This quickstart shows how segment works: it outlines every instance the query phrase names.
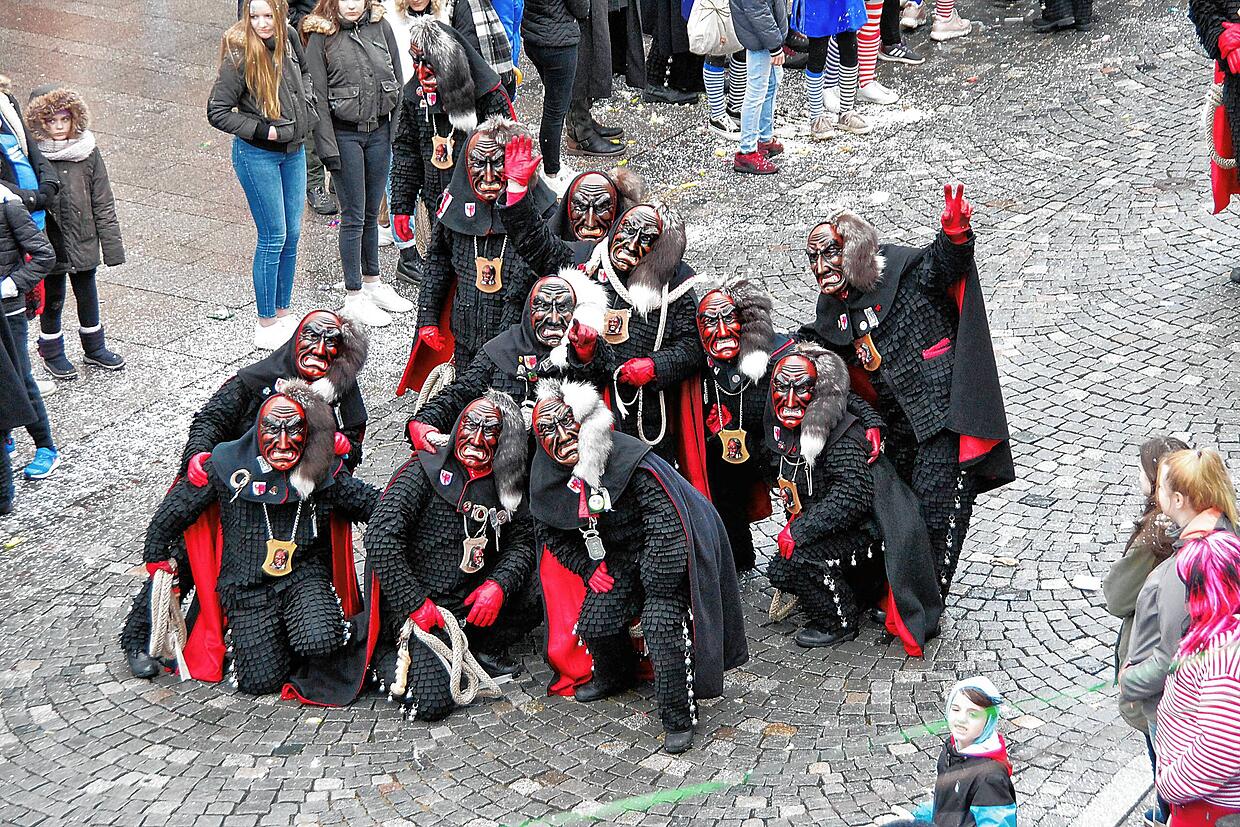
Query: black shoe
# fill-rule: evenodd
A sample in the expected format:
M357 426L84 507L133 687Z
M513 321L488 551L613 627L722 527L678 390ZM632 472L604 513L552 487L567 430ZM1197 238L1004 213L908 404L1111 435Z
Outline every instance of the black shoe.
M565 153L573 156L614 157L624 154L626 148L623 144L610 141L591 131L586 135L576 138L571 135L567 135Z
M307 191L307 201L312 210L321 215L335 215L339 213L339 207L336 197L321 187L317 187Z
M808 625L795 635L794 640L797 645L806 648L815 648L829 646L853 640L857 637L857 631L849 631L828 632Z
M872 621L881 626L885 626L887 614L882 610L877 608L873 608L868 611L868 616Z
M416 286L420 284L424 266L424 262L414 246L404 248L400 252L398 262L395 272L396 278L404 283Z
M579 702L587 703L596 701L621 694L629 688L630 682L609 683L594 678L574 690L574 698Z
M149 656L146 652L135 650L126 652L127 663L134 677L151 680L160 673L161 669L159 662Z
M12 501L8 502L0 503L0 516L6 516L12 513L13 509Z
M606 126L591 118L591 125L593 129L597 134L605 139L619 139L623 137L625 133L624 128L613 126Z
M505 676L517 677L523 670L521 663L513 660L505 653L490 654L490 653L475 652L474 656L478 663L488 675L494 678Z
M1075 27L1075 18L1070 15L1069 16L1039 21L1033 24L1034 31L1043 34L1047 34Z
M663 744L663 751L669 754L679 754L684 752L691 748L693 739L694 730L692 729L681 731L666 731Z
M727 115L739 123L742 117L742 113L740 109L735 109L727 108L726 111Z
M661 103L679 105L689 105L698 103L698 94L690 92L684 92L664 86L651 85L647 87L642 97L643 101L649 103Z
M1236 284L1240 284L1240 266L1232 268L1230 275L1230 281Z

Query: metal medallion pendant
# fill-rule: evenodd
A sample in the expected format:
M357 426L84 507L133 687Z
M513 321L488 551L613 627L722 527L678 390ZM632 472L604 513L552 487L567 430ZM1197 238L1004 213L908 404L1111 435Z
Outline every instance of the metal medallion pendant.
M463 555L459 568L464 572L470 574L478 572L483 568L485 560L484 555L488 540L485 534L479 537L466 537L463 541Z
M452 168L454 164L453 159L454 141L452 135L446 136L432 135L432 141L433 145L431 162L434 167L441 170L447 170Z
M793 482L779 477L778 485L779 498L786 512L791 515L799 515L802 510L802 504L799 495L798 486Z
M607 309L604 314L604 322L603 337L605 341L612 345L616 345L626 342L629 338L629 324L631 309L626 308L622 309Z
M731 464L743 464L749 460L750 456L746 443L746 432L743 428L731 429L720 429L719 435L722 445L722 459Z
M477 273L476 286L481 293L492 294L500 291L503 287L502 278L503 257L490 258L478 255L475 260Z
M267 574L274 577L280 577L288 575L292 570L294 554L297 548L296 543L291 540L273 539L268 539L266 557L261 569Z
M854 340L853 345L860 365L869 372L877 371L881 364L882 358L870 335L868 333L864 336Z
M600 561L605 558L606 552L598 530L594 528L581 530L589 560Z

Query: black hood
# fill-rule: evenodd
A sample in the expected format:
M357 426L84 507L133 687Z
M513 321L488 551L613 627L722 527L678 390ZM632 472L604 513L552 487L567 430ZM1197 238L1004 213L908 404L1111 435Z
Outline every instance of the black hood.
M439 203L437 214L438 220L447 228L465 235L480 237L491 235L501 236L506 233L500 214L498 201L494 203L479 200L473 190L468 178L467 147L462 145L461 158L454 166L451 180ZM532 204L538 215L546 218L555 205L555 196L539 175L524 197L533 199ZM480 255L499 257L499 241L492 243L493 248L478 251ZM501 192L500 199L505 197Z
M487 508L495 525L495 514L500 511L509 511L502 520L506 522L514 513L524 513L526 506L524 476L529 442L520 411L508 395L489 390L485 396L500 408L502 425L500 440L493 458L491 474L471 480L469 473L455 457L456 437L466 410L461 411L453 425L449 442L434 453L418 452L416 456L434 491L458 511L464 513L464 503L479 504ZM501 492L506 493L508 502L504 502Z
M586 525L588 516L582 516L585 500L594 490L579 491L568 488L573 470L556 462L539 446L531 465L529 491L530 512L534 518L555 528L570 529ZM617 431L611 431L611 451L600 481L601 487L606 489L614 509L625 492L636 470L651 448L640 440ZM580 487L590 489L583 481Z

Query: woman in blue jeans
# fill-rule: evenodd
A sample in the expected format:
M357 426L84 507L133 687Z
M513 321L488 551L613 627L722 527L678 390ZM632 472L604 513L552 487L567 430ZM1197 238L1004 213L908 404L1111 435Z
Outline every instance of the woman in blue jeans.
M274 350L292 336L298 320L289 313L306 180L304 142L314 128L313 89L299 40L287 25L285 0L250 0L240 20L226 31L222 40L219 72L207 104L208 122L217 129L233 134L232 160L257 228L258 241L252 266L258 316L255 331L255 347Z
M737 37L746 51L746 89L742 110L740 146L734 158L734 170L741 173L758 174L773 174L780 170L769 159L783 152L783 145L774 138L774 106L779 79L778 69L784 63L783 44L788 31L788 6L786 0L730 0L730 10Z

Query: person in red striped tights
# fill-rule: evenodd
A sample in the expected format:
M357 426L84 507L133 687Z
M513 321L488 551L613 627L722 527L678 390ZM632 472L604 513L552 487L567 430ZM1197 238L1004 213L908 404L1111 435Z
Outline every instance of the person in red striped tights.
M1181 642L1159 707L1156 734L1157 790L1171 805L1171 824L1175 827L1205 827L1216 824L1222 816L1240 813L1240 539L1229 532L1217 531L1187 542L1177 558L1177 572L1186 584L1190 625Z
M933 9L933 19L930 38L938 43L968 35L972 29L972 21L962 18L956 10L956 0L905 0L900 20L900 26L904 29L915 29L926 23ZM1062 0L1064 5L1068 5L1068 0Z

